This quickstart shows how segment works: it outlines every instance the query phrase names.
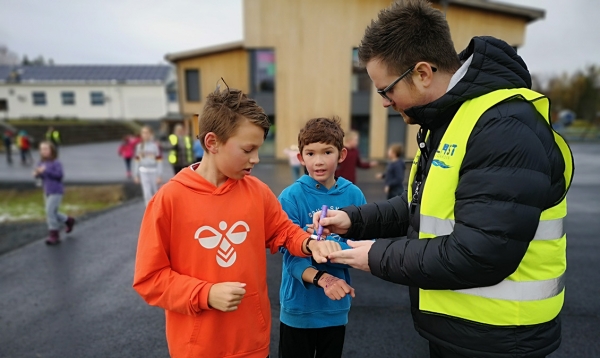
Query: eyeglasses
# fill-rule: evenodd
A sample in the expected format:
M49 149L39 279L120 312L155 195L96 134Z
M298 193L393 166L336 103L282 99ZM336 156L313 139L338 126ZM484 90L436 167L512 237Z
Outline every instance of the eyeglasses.
M385 99L391 102L393 102L393 100L388 97L386 93L392 89L395 85L405 77L413 70L416 65L413 65L389 85L385 88L381 90L377 90L377 93L383 97ZM437 68L432 66L431 68L433 72L437 72Z

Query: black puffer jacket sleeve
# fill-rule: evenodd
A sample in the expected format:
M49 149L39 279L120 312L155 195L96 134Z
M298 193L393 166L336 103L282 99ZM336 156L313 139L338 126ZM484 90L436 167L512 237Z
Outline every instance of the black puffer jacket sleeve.
M454 231L450 235L431 239L376 240L369 253L369 264L372 274L389 281L427 289L460 289L493 285L500 282L516 270L536 232L541 212L564 193L564 161L553 139L553 135L544 120L529 103L521 101L511 101L491 108L480 119L467 143L467 151L461 167L456 195Z
M347 238L362 239L397 237L405 236L408 228L409 222L407 198L406 190L402 195L383 201L366 204L359 206L351 206L345 207L339 210L346 212L350 218L352 224L350 229L343 237Z

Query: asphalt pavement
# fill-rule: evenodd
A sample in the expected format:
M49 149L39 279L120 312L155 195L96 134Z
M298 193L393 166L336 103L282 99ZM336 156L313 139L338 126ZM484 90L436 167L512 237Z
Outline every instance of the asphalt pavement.
M144 208L142 200L134 200L101 215L82 222L56 247L48 247L40 240L0 256L0 357L168 357L164 331L164 314L161 309L149 306L131 289L137 237ZM600 144L572 144L575 155L576 175L569 196L569 215L566 221L568 237L568 260L566 302L561 315L563 320L563 341L559 349L550 358L600 357L600 275L598 263L600 256L600 241L597 237L600 230ZM407 288L386 282L363 272L352 271L357 296L353 301L347 328L344 357L428 357L427 342L416 333L411 320ZM61 157L65 166L67 183L95 182L123 182L125 173L124 166L116 154L118 142L61 148ZM281 255L268 255L268 282L273 314L271 356L277 357L278 325L278 291L281 278ZM289 184L290 177L288 165L272 162L258 164L253 174L267 183L276 194ZM374 178L375 169L358 171L359 185L369 201L383 199L382 183ZM24 182L31 169L15 165L10 169L0 157L0 182Z

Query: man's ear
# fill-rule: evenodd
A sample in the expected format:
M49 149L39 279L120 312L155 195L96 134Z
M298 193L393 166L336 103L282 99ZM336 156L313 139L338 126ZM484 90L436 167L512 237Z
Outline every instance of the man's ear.
M212 154L214 154L218 153L219 141L217 136L214 132L210 132L205 135L204 139L204 143L208 152Z
M306 166L301 153L300 152L297 154L297 158L301 164L301 165Z
M418 76L418 80L421 84L422 86L426 88L430 86L433 80L433 72L432 68L430 64L426 62L420 62L415 65L415 71L414 71Z
M344 146L340 152L339 159L338 158L338 163L339 163L343 162L346 158L347 154L347 150Z

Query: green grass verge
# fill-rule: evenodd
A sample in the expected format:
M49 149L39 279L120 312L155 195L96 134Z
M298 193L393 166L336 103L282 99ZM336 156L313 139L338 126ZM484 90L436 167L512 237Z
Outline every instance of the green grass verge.
M80 186L66 187L61 206L60 211L70 216L77 216L109 208L113 206L117 205L123 201L123 188L119 185L102 185L100 186ZM31 190L4 190L0 191L0 223L7 222L37 222L45 220L45 212L42 188Z

